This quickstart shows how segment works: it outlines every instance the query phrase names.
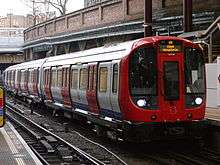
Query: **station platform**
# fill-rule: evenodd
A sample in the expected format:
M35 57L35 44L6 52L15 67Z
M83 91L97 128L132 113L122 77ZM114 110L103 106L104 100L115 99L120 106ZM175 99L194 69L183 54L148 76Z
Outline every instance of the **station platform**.
M9 165L42 165L42 164L29 147L24 140L15 129L9 121L8 120L3 128L0 128L0 164L4 165L8 164Z
M220 107L218 108L206 108L206 111L205 118L208 119L209 123L212 125L220 126Z

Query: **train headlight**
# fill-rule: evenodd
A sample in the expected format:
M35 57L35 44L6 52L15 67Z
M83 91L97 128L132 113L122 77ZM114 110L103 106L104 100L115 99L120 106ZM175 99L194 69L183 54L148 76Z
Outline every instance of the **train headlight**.
M203 101L202 98L198 97L195 99L195 103L198 105L202 104Z
M137 105L140 107L142 107L146 106L146 100L144 99L140 99L137 101Z

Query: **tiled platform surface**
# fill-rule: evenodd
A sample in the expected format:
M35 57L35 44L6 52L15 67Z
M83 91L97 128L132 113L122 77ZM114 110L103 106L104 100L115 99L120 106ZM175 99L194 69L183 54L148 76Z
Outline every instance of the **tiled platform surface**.
M212 125L215 125L220 126L220 107L218 108L206 108L206 115L205 116Z
M5 128L0 128L0 164L3 165L42 165L42 164L25 142L12 125L7 121L4 127Z

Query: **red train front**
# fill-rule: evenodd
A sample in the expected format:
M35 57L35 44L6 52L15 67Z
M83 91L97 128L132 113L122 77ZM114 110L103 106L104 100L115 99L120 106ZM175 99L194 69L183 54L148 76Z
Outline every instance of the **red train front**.
M205 112L205 68L202 50L196 45L188 41L171 37L155 37L151 38L147 38L139 41L133 46L133 50L128 57L124 58L121 63L120 94L120 104L121 110L125 116L124 119L132 122L135 126L135 128L142 127L144 131L148 134L150 133L163 135L164 132L177 135L179 134L184 135L194 133L198 131L202 125L198 121L203 120Z

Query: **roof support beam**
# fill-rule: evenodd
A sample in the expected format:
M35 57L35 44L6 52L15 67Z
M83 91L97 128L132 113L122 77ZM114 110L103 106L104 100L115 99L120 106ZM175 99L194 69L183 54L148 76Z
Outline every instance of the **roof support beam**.
M152 36L152 0L145 0L144 3L144 37Z
M184 15L183 24L183 31L186 32L191 32L192 30L192 0L183 0L183 17Z

